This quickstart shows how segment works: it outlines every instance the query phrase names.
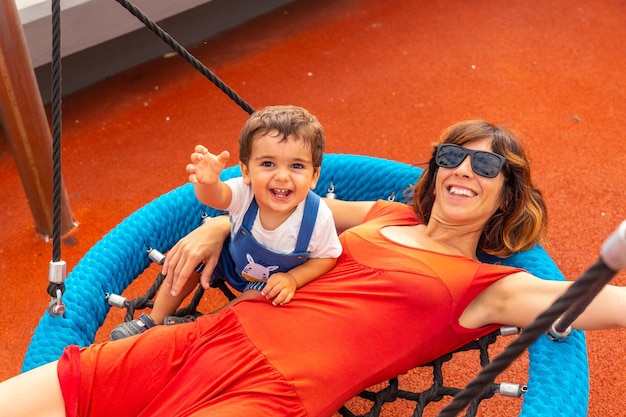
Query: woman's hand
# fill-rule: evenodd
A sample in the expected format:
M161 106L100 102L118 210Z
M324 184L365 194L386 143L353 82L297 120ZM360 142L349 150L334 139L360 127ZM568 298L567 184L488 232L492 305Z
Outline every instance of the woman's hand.
M180 292L186 282L201 262L205 265L200 277L200 283L205 289L209 288L211 276L220 256L224 242L230 231L230 223L227 216L219 216L211 218L207 218L202 225L179 240L167 254L162 272L166 277L164 282L174 296Z

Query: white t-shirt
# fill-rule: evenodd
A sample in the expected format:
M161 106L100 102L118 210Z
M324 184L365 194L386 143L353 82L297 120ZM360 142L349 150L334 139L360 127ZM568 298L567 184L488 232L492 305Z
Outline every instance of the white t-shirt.
M294 251L304 211L305 201L301 201L291 215L279 226L273 230L265 230L260 223L258 212L251 231L254 238L266 248L276 253L287 254ZM331 211L322 199L319 206L313 232L309 243L308 250L310 258L338 258L342 251L342 247L339 241ZM242 177L236 177L224 181L232 189L232 201L227 209L231 222L231 238L240 229L244 216L254 197L252 188L244 183Z

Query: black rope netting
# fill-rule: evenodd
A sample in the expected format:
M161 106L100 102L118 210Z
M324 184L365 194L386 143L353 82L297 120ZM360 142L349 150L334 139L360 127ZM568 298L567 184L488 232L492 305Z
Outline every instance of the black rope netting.
M430 387L421 391L407 391L399 388L399 381L397 377L389 380L387 386L375 392L366 389L358 396L372 403L370 410L364 414L356 415L344 405L338 412L344 417L379 417L383 411L383 405L398 400L404 400L414 402L415 404L412 416L422 416L428 406L438 402L447 397L455 397L462 389L446 385L442 369L445 363L452 361L456 353L473 350L478 352L480 365L484 367L490 363L489 346L497 341L500 331L496 331L480 338L448 354L444 355L432 362L421 366L422 368L431 367L433 379ZM497 393L503 392L500 384L492 383L481 393L472 399L471 403L466 412L465 417L473 417L477 415L479 405L484 400L492 397ZM511 391L517 391L515 396L520 397L527 387L507 383L509 396Z
M127 311L125 315L125 321L130 321L134 319L136 310L140 310L154 307L154 298L163 282L165 280L165 276L159 272L153 284L144 295L122 303ZM189 304L185 307L178 310L174 313L175 316L182 317L189 315L199 315L200 313L197 309L201 301L204 294L204 289L202 286L198 286Z

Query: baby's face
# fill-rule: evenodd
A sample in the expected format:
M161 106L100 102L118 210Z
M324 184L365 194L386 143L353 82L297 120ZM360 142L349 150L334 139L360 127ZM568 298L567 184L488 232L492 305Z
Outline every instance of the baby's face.
M311 150L307 143L291 135L286 140L275 132L270 132L254 139L248 164L241 166L243 180L252 187L261 213L266 215L273 212L276 219L280 218L285 219L293 212L298 204L306 198L309 190L314 188L319 177L319 169L314 168Z

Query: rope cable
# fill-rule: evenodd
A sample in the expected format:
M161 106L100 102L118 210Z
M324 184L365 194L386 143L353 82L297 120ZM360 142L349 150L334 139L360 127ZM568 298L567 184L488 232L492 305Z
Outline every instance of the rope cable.
M51 61L52 71L51 79L52 121L52 204L53 208L52 219L53 223L52 234L52 259L49 266L49 282L46 292L52 297L47 309L52 316L63 316L65 309L61 298L65 290L66 264L61 259L62 202L62 168L61 155L62 123L61 62L61 46L60 23L61 13L60 0L53 0L51 4L52 30L52 57Z
M175 40L156 23L135 6L129 0L115 0L125 8L168 45L177 53L201 73L245 111L249 114L254 113L254 109L227 85L221 80L203 64L186 50L182 45Z
M59 261L61 256L61 247L60 243L61 229L61 163L61 144L62 118L61 75L60 40L60 0L52 0L52 7L52 86L52 128L53 138L52 147L53 169L53 187L52 191L53 201L53 261Z

